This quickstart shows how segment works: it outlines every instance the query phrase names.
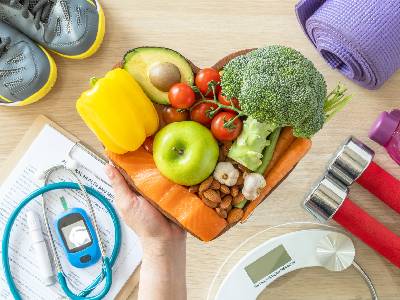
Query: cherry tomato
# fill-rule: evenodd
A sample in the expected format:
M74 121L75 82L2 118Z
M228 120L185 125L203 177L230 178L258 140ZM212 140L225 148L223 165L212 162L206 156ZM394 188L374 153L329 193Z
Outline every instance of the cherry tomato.
M231 112L221 112L216 115L212 121L211 126L211 130L215 138L220 141L232 141L238 137L242 129L242 121L238 118L234 120L232 124L226 124L238 115Z
M169 101L172 107L182 109L186 109L190 107L194 104L195 100L195 94L194 92L190 86L184 83L177 83L173 85L169 91L168 95Z
M223 94L221 90L218 95L218 101L222 104L227 106L231 106L231 103L224 94ZM235 98L232 98L231 100L234 106L235 107L239 109L240 109L239 101ZM234 112L233 110L225 109L228 111Z
M195 121L202 124L206 126L210 125L213 119L209 117L208 113L210 110L217 109L218 105L214 103L210 103L204 102L206 103L201 103L195 106L192 110L190 114L191 120Z
M221 79L220 75L218 71L212 68L207 68L200 70L197 74L195 79L195 83L198 88L202 94L208 97L212 96L213 94L211 91L207 93L209 86L208 87L209 82L214 81L218 83L219 84L221 80ZM220 88L218 85L217 90L218 92Z
M184 121L189 119L189 112L186 110L182 110L174 108L170 106L164 106L162 110L162 119L163 119L165 123L169 124L170 123Z
M143 144L143 146L147 152L152 153L153 151L153 147L154 137L152 136L146 138Z

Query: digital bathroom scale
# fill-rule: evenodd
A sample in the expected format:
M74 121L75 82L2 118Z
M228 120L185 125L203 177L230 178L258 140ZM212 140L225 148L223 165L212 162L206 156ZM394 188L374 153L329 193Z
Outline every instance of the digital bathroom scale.
M357 241L356 245L350 236L337 227L315 224L304 222L305 223L287 224L258 233L244 242L228 256L213 280L208 293L207 300L219 300L228 299L232 300L275 299L321 299L329 292L329 299L388 299L389 295L394 297L399 291L399 286L394 284L392 289L379 290L374 282L375 277L369 276L368 271L364 272L362 263L358 264L357 249L361 246ZM382 277L391 277L391 270L382 266ZM351 277L352 286L351 291L340 288L350 281Z

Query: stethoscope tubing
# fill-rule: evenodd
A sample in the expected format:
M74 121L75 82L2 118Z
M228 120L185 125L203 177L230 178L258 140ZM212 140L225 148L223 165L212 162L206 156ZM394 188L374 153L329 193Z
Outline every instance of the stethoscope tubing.
M68 297L75 300L79 300L83 299L92 300L102 299L107 294L111 287L112 279L112 268L114 265L119 253L121 244L121 225L117 214L114 208L107 198L91 187L83 186L88 194L94 197L102 203L110 215L114 225L114 234L115 238L114 245L110 258L103 258L103 264L102 273L98 275L92 283L77 295L73 294L68 287L64 274L61 272L57 273L58 280L62 288ZM2 261L4 274L11 293L16 300L22 300L11 273L9 258L9 244L11 231L16 219L26 205L39 196L51 191L56 190L65 189L80 190L80 186L76 183L72 182L59 182L46 185L34 191L24 199L20 203L11 214L5 226L2 241ZM105 277L106 279L106 283L101 292L97 295L90 297L85 297L91 292L102 282Z

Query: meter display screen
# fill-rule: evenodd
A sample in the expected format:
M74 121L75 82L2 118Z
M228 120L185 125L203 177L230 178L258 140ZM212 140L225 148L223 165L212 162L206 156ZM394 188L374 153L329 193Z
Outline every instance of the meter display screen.
M244 268L246 272L254 284L272 273L276 271L291 261L292 259L287 252L283 245L280 245L272 250L249 265Z
M80 214L72 214L65 217L61 220L59 224L61 231L63 240L67 247L70 252L78 252L92 244L92 239L88 228L84 220Z

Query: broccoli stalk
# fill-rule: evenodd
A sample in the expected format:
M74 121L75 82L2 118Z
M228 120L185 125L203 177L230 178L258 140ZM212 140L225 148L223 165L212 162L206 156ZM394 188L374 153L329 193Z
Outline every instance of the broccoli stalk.
M262 160L262 164L260 165L256 171L258 173L263 175L268 166L272 159L273 154L275 150L276 145L281 131L281 128L277 128L273 133L272 132L268 138L269 140L269 144L264 150Z
M239 203L233 206L236 208L240 208L241 209L245 206L248 201L249 200L245 199Z
M339 83L336 88L331 91L326 98L324 105L325 118L325 122L328 122L336 113L344 108L350 101L352 97L350 95L346 95L347 89L346 87Z
M263 151L267 145L268 146L270 142L267 138L276 128L276 125L268 123L261 123L254 119L249 116L244 122L242 131L230 149L228 156L238 162L245 166L252 171L255 171L262 165Z

